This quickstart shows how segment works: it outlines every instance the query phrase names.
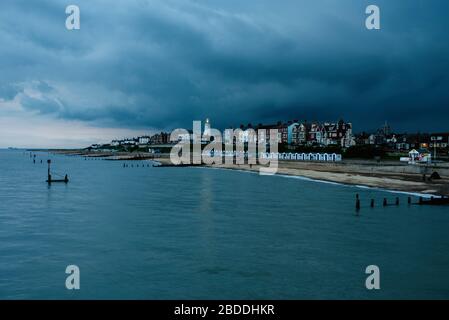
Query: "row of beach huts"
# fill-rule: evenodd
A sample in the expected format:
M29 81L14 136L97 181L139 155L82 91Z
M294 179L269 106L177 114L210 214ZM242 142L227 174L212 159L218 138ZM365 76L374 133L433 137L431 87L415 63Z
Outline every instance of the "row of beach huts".
M337 162L342 161L342 155L334 153L277 153L271 152L273 153L261 153L261 158L264 159L290 160L293 161L314 161L333 162ZM252 158L256 158L257 154L254 153L234 151L211 151L209 156L217 156L221 154L222 157L243 157L246 159L251 156Z

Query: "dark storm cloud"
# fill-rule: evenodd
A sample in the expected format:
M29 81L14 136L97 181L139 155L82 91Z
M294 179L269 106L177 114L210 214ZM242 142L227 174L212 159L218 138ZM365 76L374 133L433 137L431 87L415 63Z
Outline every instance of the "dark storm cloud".
M165 128L191 125L191 120L210 117L218 128L250 122L270 122L289 119L332 120L343 117L354 122L357 130L374 129L387 119L399 130L446 130L449 117L449 46L447 40L449 29L449 3L445 1L348 1L325 0L321 1L232 1L228 0L192 1L71 1L16 1L2 1L0 13L0 101L19 97L24 109L65 119L76 119L100 125ZM382 28L379 32L364 29L365 7L373 2L381 7ZM81 10L81 30L68 32L65 28L65 7L69 4L78 4Z

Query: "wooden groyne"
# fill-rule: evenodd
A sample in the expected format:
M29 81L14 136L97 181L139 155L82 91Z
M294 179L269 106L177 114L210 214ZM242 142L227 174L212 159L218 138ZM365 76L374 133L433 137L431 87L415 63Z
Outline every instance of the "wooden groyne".
M50 166L51 168L51 160L49 159L47 160L48 168L48 177L46 181L50 186L53 183L66 183L66 185L69 181L68 176L69 175L65 174L64 179L53 179L51 173Z
M449 197L443 196L437 197L433 196L428 199L424 199L423 197L419 197L418 202L413 202L412 197L408 195L407 200L407 206L416 205L434 205L436 206L449 205ZM396 207L400 206L400 197L395 197L392 202L387 198L383 198L381 207L396 206ZM359 194L356 194L355 208L358 213L362 208L361 204L361 200ZM370 208L376 208L376 201L372 198L369 205Z
M449 197L443 196L441 197L432 197L429 199L424 199L421 197L418 203L420 205L449 205Z
M204 165L202 164L179 164L163 163L159 163L157 164L153 164L153 167L204 167Z

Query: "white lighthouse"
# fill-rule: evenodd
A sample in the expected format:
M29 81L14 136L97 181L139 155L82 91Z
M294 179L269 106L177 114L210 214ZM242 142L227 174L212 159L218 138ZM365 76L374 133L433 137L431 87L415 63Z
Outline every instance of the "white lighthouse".
M204 127L204 131L203 135L207 137L209 137L211 134L211 128L209 119L207 118L205 121Z

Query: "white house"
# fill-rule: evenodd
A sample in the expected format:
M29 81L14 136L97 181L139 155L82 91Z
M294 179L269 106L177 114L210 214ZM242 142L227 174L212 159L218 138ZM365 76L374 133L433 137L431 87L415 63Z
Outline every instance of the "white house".
M138 143L141 145L145 145L149 144L150 140L150 137L148 136L143 136L138 138Z
M422 163L430 163L431 161L431 154L427 152L421 151L422 152L415 150L417 149L413 149L409 152L409 156L407 157L402 157L401 156L400 161L408 162L409 164Z

